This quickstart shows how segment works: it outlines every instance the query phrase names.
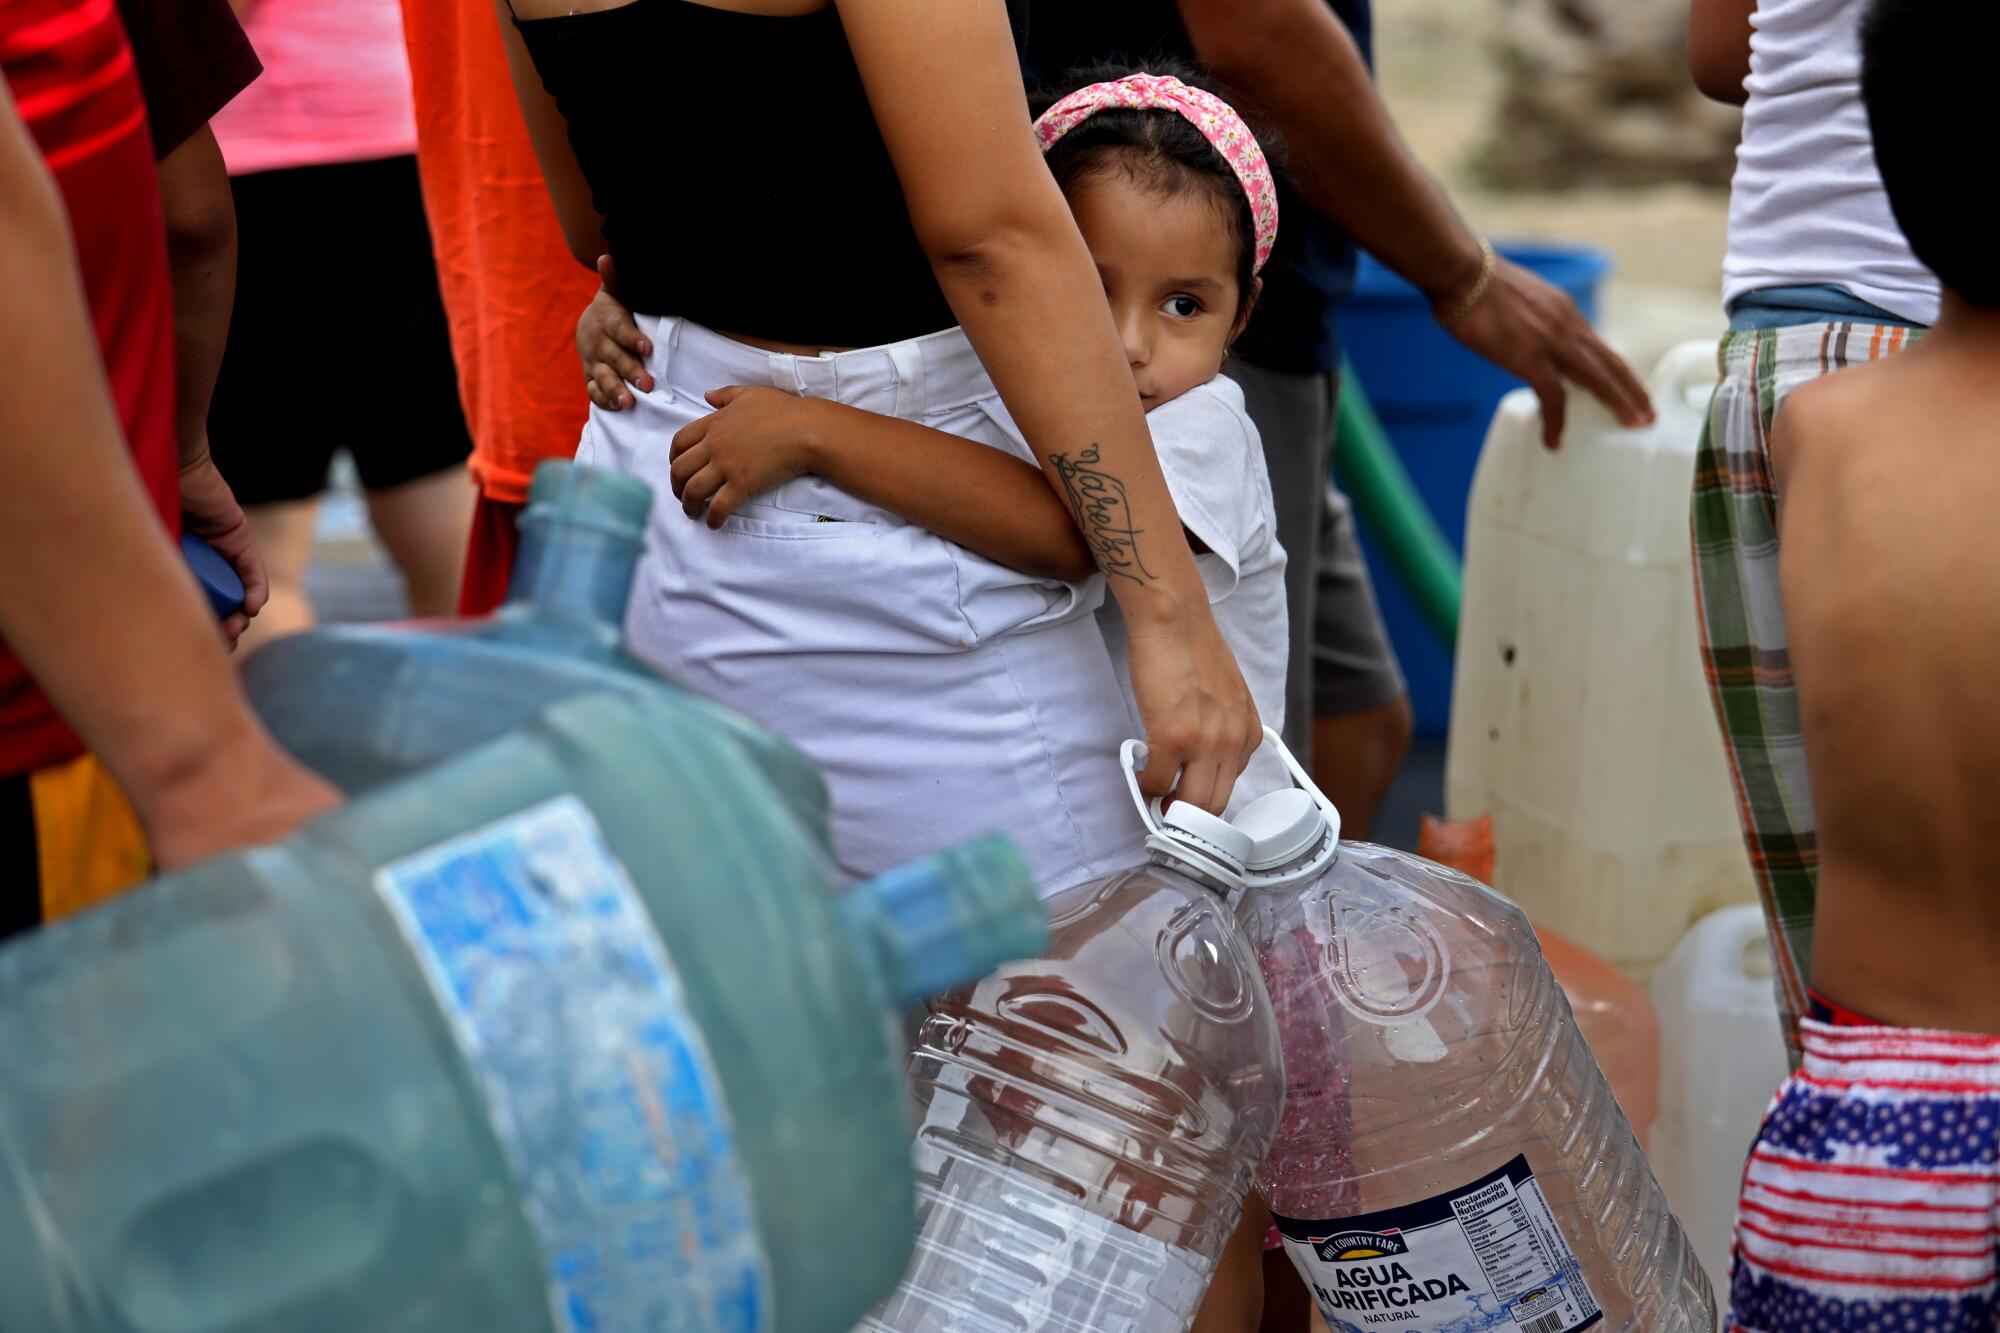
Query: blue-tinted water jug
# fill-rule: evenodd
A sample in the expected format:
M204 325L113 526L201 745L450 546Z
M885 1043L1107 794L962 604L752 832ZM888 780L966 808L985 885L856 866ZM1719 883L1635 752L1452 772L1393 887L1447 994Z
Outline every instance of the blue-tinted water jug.
M507 601L492 618L393 625L329 626L274 641L253 654L244 667L245 688L265 724L283 747L330 782L351 793L422 768L513 730L556 701L581 693L603 691L672 701L734 736L805 819L824 829L827 796L817 772L797 751L739 715L674 684L624 650L623 620L653 495L648 485L627 477L555 459L538 469L520 523L521 541Z
M913 1240L913 1195L896 1008L1044 946L1045 928L1024 863L1002 839L973 843L836 896L824 847L729 735L673 701L634 694L566 700L523 729L427 772L378 788L280 844L207 862L0 949L0 1322L11 1333L566 1333L598 1330L843 1331L896 1282Z

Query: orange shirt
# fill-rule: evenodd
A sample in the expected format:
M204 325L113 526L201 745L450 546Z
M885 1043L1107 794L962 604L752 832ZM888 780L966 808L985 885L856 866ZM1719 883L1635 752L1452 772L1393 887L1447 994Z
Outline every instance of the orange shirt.
M521 504L535 468L544 458L573 456L589 405L574 344L576 320L597 289L597 277L578 265L567 249L516 102L494 7L489 0L409 0L404 7L404 25L415 98L419 167L466 415L475 447L470 467L487 498Z

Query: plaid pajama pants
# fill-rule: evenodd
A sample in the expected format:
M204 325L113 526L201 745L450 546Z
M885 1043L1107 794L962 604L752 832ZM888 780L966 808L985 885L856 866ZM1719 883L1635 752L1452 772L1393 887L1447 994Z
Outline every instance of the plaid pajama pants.
M1770 464L1769 443L1773 420L1792 390L1824 374L1891 354L1921 334L1916 329L1842 322L1732 332L1720 345L1720 377L1697 457L1690 517L1704 668L1725 741L1744 837L1764 905L1784 1033L1794 1068L1800 1059L1798 1024L1806 1010L1817 871L1817 839L1780 597L1777 524L1778 492Z

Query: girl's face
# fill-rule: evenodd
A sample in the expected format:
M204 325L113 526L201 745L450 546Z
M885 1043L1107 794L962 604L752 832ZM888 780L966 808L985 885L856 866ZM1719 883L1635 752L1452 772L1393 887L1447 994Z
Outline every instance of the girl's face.
M1193 189L1164 194L1134 181L1115 167L1074 180L1067 199L1099 272L1144 408L1149 411L1214 378L1248 315L1250 302L1239 300L1237 249L1212 197Z

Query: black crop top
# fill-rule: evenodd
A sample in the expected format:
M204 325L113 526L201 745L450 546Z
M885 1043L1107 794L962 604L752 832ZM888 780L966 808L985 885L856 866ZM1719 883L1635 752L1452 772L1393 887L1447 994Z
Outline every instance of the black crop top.
M868 346L926 334L956 323L909 223L901 190L834 8L792 18L746 14L679 0L631 0L613 9L515 21L544 85L558 104L617 265L621 298L641 313L681 316L722 330L767 339L818 346ZM1024 33L1026 0L1008 0L1018 44Z

